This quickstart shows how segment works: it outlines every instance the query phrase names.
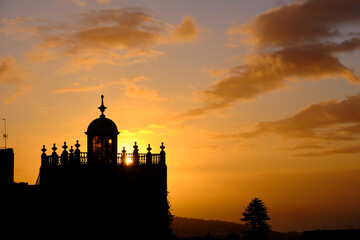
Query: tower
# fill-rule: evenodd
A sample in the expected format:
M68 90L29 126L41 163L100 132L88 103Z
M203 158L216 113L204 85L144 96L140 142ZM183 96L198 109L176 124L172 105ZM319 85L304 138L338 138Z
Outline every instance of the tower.
M39 178L41 196L45 198L44 204L41 208L46 215L48 209L52 209L52 215L45 217L55 222L52 226L61 226L57 221L76 214L78 218L72 218L67 226L79 226L79 224L90 233L97 230L103 234L105 229L111 235L115 233L124 238L129 235L134 236L130 239L164 239L171 234L170 226L171 216L167 199L167 168L165 158L165 145L161 143L161 153L153 153L149 143L146 154L139 152L139 147L135 141L132 154L124 149L118 153L117 144L118 128L113 121L105 117L104 112L106 108L104 105L103 96L101 96L100 116L89 124L86 132L88 152L80 152L80 143L76 140L75 151L70 144L70 150L64 141L62 153L58 155L56 151L58 148L53 144L51 156L46 154L47 149L43 145Z
M92 121L89 125L86 133L87 137L88 157L88 165L106 164L110 164L117 165L117 137L119 133L116 124L112 120L105 117L104 112L107 107L104 106L103 100L104 96L101 94L101 105L99 108L101 112L100 117Z

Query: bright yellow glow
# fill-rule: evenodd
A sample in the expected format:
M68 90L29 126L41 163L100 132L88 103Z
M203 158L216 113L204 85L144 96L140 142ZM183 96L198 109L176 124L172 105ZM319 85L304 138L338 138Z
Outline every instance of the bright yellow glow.
M132 159L130 157L126 157L125 163L127 164L125 165L131 165L132 163Z
M109 139L109 143L111 144L112 143L112 139Z

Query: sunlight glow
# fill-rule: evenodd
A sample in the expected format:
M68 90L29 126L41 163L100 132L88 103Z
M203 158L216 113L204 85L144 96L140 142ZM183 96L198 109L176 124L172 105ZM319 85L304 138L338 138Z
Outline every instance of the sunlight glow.
M130 157L126 157L126 160L125 161L126 165L131 165L133 161L132 160Z

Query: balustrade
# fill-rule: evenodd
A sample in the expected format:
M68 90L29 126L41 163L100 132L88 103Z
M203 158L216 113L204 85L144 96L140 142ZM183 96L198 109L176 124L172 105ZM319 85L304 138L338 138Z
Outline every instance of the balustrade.
M66 142L63 147L65 151L59 157L56 152L57 148L56 149L55 143L52 149L53 151L51 155L46 155L46 150L44 145L42 150L43 154L41 156L41 163L43 167L50 166L63 166L68 165L70 166L75 164L82 165L88 165L88 156L87 152L80 152L79 148L80 145L77 140L76 146L75 154L72 146L68 153L66 150ZM136 142L135 144L135 153L127 153L124 149L122 153L117 153L116 160L117 158L117 165L130 165L161 164L165 164L165 154L163 150L164 146L161 146L162 152L159 154L152 154L150 151L151 149L149 145L148 149L148 153L138 153ZM101 155L99 158L103 159L106 157Z

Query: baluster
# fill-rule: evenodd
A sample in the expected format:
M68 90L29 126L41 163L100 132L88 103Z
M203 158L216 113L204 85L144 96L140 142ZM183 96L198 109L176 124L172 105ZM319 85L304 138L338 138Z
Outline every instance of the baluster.
M126 151L124 146L123 148L121 157L122 165L126 166L125 165L127 164L126 159Z
M68 163L68 153L66 149L69 147L66 145L66 142L63 143L65 144L61 147L64 149L61 155L61 164L62 166L66 166Z
M74 165L74 150L72 145L69 151L70 152L69 157L69 163L70 165Z
M52 159L52 166L58 166L58 154L56 152L57 148L55 142L53 145L52 151L53 150L51 157Z
M42 146L44 147L40 150L43 152L41 156L41 166L43 167L47 167L49 163L48 160L48 158L45 152L48 150L45 148L45 145Z
M135 166L139 165L139 152L137 144L137 142L134 143L136 144L132 147L134 148L133 155L133 163Z
M75 148L76 146L75 153L75 163L76 165L80 165L81 161L80 160L80 151L79 147L82 145L80 145L78 140L76 140Z
M151 165L152 163L152 153L150 152L152 149L150 146L150 144L148 144L148 149L147 147L148 153L146 155L146 165Z
M117 164L120 165L122 164L122 159L121 161L122 157L121 159L122 155L121 153L117 153Z
M160 159L159 163L162 165L165 165L165 155L166 155L164 150L165 148L164 143L162 142L160 147L161 149L160 155Z

